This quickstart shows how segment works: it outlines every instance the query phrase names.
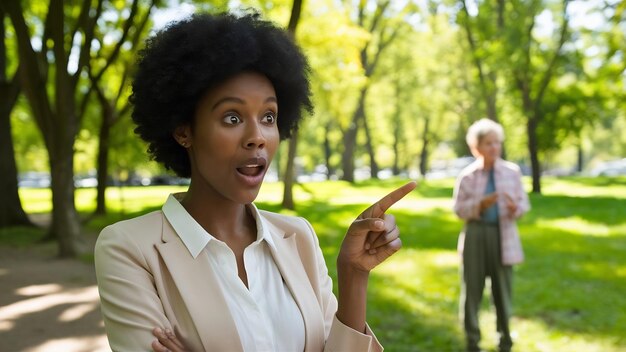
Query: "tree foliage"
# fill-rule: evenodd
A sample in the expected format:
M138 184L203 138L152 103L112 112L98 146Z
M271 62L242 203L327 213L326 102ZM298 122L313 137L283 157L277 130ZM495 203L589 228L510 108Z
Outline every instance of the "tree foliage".
M315 113L299 127L297 153L290 153L283 142L275 161L283 168L292 161L295 181L299 174L325 170L327 176L354 180L354 168L369 168L373 177L388 167L395 175L427 175L431 165L445 159L469 154L463 137L471 121L486 116L502 123L508 135L505 141L507 158L533 168L533 189L539 192L542 170L557 164L581 170L599 160L623 157L626 153L626 34L625 1L610 0L599 2L547 0L512 1L456 0L427 1L345 0L303 1L295 39L309 57ZM10 20L5 21L7 72L2 78L2 90L9 86L20 62L19 80L23 95L14 100L10 119L15 162L19 171L41 170L51 172L54 208L51 233L58 235L62 255L73 255L80 226L73 204L73 174L99 171L101 187L110 176L123 177L144 170L163 172L157 165L146 160L145 145L133 134L127 98L135 53L158 18L161 23L165 12L234 10L252 7L284 28L288 28L294 7L294 0L197 1L181 3L128 0L88 0L84 2L4 0L0 4ZM102 201L99 210L107 209Z

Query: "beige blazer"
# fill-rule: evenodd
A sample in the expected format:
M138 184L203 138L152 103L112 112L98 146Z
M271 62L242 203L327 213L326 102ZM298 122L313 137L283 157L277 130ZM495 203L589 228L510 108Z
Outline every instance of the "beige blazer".
M156 327L171 328L191 351L243 351L234 321L229 313L225 299L216 283L216 273L211 270L206 260L195 260L161 211L156 211L137 218L116 223L102 230L95 247L95 263L103 317L110 345L114 351L151 351L152 329ZM316 236L310 224L305 219L260 211L260 215L267 225L276 245L272 255L303 316L305 328L305 351L382 351L382 347L368 327L365 335L346 326L336 319L337 301L332 292L332 283Z

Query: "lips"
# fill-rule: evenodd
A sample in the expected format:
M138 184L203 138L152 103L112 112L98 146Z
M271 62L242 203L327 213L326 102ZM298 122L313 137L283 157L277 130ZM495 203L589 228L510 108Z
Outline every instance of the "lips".
M254 164L246 166L237 168L238 172L244 175L249 176L256 176L260 174L264 169L264 166Z
M244 182L252 186L259 184L263 179L266 169L267 164L267 160L262 157L257 157L248 159L244 162L238 165L236 169L239 175L243 178Z

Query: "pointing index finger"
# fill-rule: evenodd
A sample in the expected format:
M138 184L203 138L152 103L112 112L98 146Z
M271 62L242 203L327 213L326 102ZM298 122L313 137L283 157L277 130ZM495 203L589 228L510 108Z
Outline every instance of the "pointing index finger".
M415 189L417 184L415 181L411 181L388 194L375 203L361 214L361 217L371 217L376 218L380 217L393 205L400 200L414 189Z

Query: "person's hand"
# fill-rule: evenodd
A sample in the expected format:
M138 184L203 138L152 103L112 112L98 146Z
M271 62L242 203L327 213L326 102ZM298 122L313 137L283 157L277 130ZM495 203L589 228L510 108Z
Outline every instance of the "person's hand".
M399 236L399 230L392 215L385 214L385 211L415 188L416 182L412 181L397 189L387 195L362 212L351 224L345 236L338 257L338 265L364 272L368 272L400 249L401 243Z
M492 206L496 202L498 198L498 194L497 192L493 192L483 197L480 202L480 207L481 211L486 209Z
M154 352L184 352L188 351L184 345L180 341L170 329L154 328L152 333L158 340L153 341L151 346Z
M518 208L518 205L510 195L506 193L504 193L505 198L506 202L506 206L508 210L509 214L514 215L516 212Z

